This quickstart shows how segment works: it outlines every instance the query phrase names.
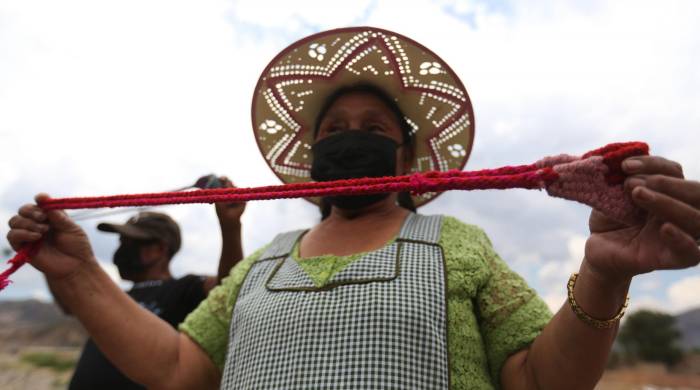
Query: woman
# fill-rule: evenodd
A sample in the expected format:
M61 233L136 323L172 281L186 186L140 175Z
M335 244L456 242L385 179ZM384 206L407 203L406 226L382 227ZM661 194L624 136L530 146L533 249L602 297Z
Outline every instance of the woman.
M571 297L553 317L532 290L497 257L482 230L447 217L423 216L410 212L437 194L420 197L401 194L323 199L325 219L306 232L286 232L236 266L220 287L180 326L180 334L129 300L97 265L85 234L60 211L43 212L35 205L24 205L12 220L8 239L14 247L46 237L32 264L46 274L103 351L127 375L151 388L317 388L449 388L560 389L592 389L603 371L624 308L630 281L635 275L660 269L692 267L699 262L700 183L684 180L679 164L657 157L640 157L626 160L623 167L630 176L624 184L634 203L650 213L639 226L624 226L594 211L589 222L591 233L577 279L572 280ZM422 169L447 169L463 165L470 149L474 123L466 92L453 74L434 54L409 39L383 30L364 28L328 31L303 40L284 50L262 74L253 105L253 118L259 145L272 169L285 181L319 180L404 173ZM321 66L293 65L300 52Z

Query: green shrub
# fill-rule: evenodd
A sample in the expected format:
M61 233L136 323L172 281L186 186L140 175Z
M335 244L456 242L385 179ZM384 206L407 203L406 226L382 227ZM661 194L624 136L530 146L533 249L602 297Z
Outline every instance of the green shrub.
M74 368L76 361L66 357L60 356L59 354L47 352L35 352L24 354L21 359L24 362L39 367L46 367L58 372L64 372Z
M622 326L617 340L622 347L627 357L636 360L652 362L661 362L671 366L680 361L683 355L678 345L681 335L676 326L674 317L664 313L647 310L640 310L630 315Z

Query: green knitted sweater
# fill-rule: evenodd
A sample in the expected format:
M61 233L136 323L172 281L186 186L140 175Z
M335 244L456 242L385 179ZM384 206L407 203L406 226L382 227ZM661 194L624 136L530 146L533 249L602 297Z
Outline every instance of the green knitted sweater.
M448 343L451 384L452 389L493 389L499 387L501 369L507 357L529 345L551 319L551 313L545 304L519 275L510 270L494 251L488 238L480 228L465 224L451 217L444 217L439 243L444 251L447 277ZM227 350L229 326L237 295L250 268L263 252L264 248L257 251L236 265L222 284L211 291L207 299L180 324L180 329L198 343L219 368L223 369ZM300 259L297 245L292 256L319 287L353 261L362 257L363 253L342 257L329 255Z

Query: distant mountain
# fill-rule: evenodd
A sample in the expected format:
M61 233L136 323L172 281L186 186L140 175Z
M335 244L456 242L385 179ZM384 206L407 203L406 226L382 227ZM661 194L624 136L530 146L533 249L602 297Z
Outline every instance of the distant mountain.
M14 326L27 325L32 326L38 323L44 323L55 322L64 318L64 316L58 307L53 304L29 299L31 300L7 301L0 301L0 325L5 326Z
M64 315L56 305L35 300L22 300L20 301L0 301L0 348L3 349L30 346L72 347L83 345L88 335L78 321L71 317Z
M700 349L700 308L697 308L683 313L676 316L676 325L678 329L682 334L681 345L683 348L688 350L693 349Z
M87 337L87 334L79 322L72 317L64 315L56 305L35 300L23 300L19 301L0 301L0 349L7 347L16 348L29 345L36 346L73 347L82 345ZM676 316L676 326L682 334L681 344L683 348L688 350L696 348L700 349L700 307Z

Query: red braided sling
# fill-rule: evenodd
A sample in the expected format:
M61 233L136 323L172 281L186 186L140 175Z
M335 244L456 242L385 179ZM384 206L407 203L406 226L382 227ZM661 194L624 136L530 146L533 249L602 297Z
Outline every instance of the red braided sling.
M56 198L38 204L43 210L68 209L77 209L195 203L237 202L274 199L316 197L335 195L354 195L396 192L409 192L417 194L458 189L463 190L508 189L512 188L533 189L545 189L549 195L584 203L619 221L632 224L640 220L641 213L624 194L622 185L625 178L621 165L622 161L629 157L647 155L649 151L648 145L640 142L610 144L580 156L561 155L545 158L529 165L510 166L476 171L432 171L401 176L354 179L325 182L298 183L250 188L225 188L178 192L151 193L94 197ZM0 274L0 291L10 283L9 276L30 260L42 244L38 241L22 248L9 260L10 268Z

